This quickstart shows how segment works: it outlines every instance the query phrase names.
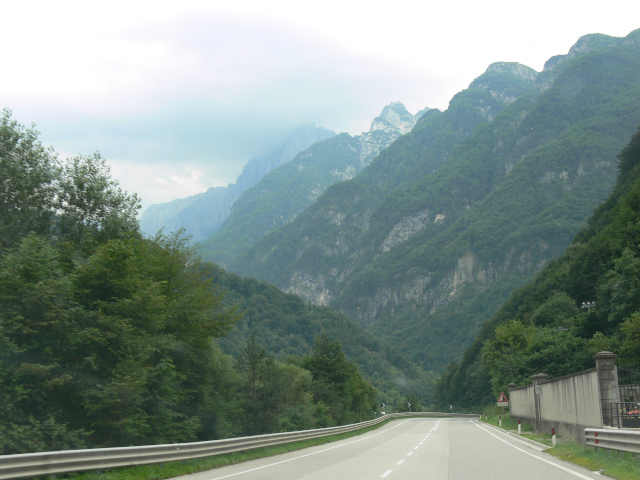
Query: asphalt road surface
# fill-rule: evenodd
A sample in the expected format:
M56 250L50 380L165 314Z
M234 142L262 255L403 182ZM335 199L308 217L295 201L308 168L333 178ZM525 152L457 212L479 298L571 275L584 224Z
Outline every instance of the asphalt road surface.
M556 459L540 451L539 447L475 420L415 418L395 420L376 430L344 440L306 449L177 478L184 480L217 480L226 479L249 480L316 480L345 479L354 480L383 478L389 480L435 479L440 480L554 480L603 479L601 475Z

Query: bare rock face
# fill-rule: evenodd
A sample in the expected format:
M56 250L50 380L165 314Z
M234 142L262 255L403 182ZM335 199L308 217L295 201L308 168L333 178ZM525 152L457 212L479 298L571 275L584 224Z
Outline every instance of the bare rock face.
M395 225L381 246L382 251L387 251L406 240L415 233L423 229L429 220L429 209L408 216Z
M410 114L401 102L393 102L383 108L381 114L372 121L369 131L363 133L359 136L360 146L360 163L363 168L384 149L388 147L394 140L410 131L415 125L420 116L425 113L428 109L423 110L414 115Z

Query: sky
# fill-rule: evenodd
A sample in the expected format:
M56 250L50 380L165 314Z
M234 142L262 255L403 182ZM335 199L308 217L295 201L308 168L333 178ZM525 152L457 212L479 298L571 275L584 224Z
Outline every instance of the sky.
M77 1L22 1L3 4L0 34L0 108L11 108L14 119L27 126L35 125L44 144L50 145L64 158L101 152L123 189L141 196L143 208L235 182L249 158L266 154L280 144L291 130L308 123L355 136L365 131L386 104L400 100L412 114L425 107L446 109L451 98L497 61L515 61L540 71L549 57L567 52L580 36L593 32L621 37L640 27L640 3L636 0L610 0L605 3L568 0L518 2L498 0L441 2L397 0L390 2L335 0L308 2L283 0Z

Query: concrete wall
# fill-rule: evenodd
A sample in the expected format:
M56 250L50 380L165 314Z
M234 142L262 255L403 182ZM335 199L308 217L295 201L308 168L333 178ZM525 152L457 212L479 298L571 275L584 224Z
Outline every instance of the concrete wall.
M599 388L597 372L594 368L593 370L555 379L547 383L540 385L541 392L540 397L540 419L544 420L585 425L596 428L602 427L602 417L599 396Z
M554 428L559 436L569 438L581 443L585 443L584 428L602 428L602 413L600 405L598 373L596 369L585 371L548 381L538 375L534 377L534 384L524 387L510 389L510 411L512 417L532 424L537 431L550 433Z
M510 391L509 401L510 409L510 413L512 417L522 418L535 419L535 409L534 388L532 384L528 386L512 389Z

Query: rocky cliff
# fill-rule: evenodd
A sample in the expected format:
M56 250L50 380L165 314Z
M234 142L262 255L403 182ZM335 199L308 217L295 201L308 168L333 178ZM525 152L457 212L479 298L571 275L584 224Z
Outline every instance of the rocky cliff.
M317 143L300 153L291 161L273 170L237 200L228 219L214 236L200 245L205 259L227 266L232 264L251 247L256 240L274 229L290 222L302 211L314 202L331 184L352 179L380 153L397 139L411 130L418 120L428 109L423 110L414 115L410 114L401 102L394 102L384 107L380 115L372 121L369 131L356 136L344 133Z

